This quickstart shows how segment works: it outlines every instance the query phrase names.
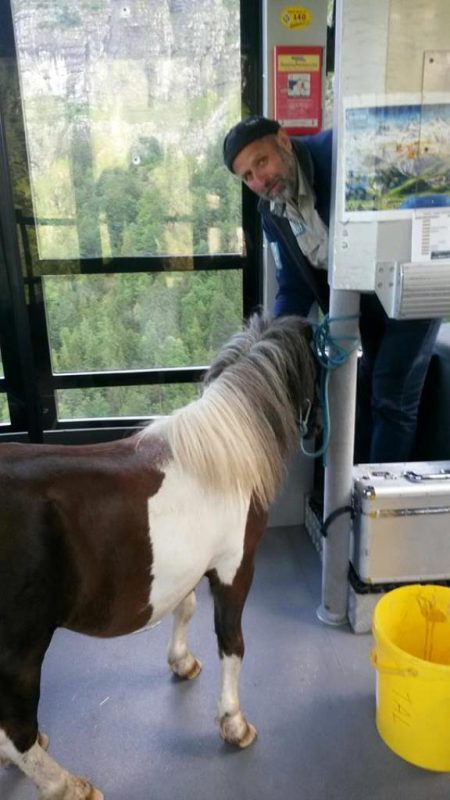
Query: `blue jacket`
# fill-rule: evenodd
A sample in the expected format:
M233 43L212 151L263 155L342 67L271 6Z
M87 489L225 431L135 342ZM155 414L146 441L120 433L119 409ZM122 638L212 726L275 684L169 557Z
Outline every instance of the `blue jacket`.
M264 233L269 243L277 243L279 257L276 261L276 274L278 289L273 314L277 316L288 314L298 314L306 316L315 299L324 312L328 312L329 298L328 276L326 271L313 267L301 251L287 219L272 214L270 210L270 202L260 199L258 209L261 215ZM303 173L315 192L316 198L316 209L325 224L329 225L331 186L332 132L328 130L311 136L291 138L294 150Z

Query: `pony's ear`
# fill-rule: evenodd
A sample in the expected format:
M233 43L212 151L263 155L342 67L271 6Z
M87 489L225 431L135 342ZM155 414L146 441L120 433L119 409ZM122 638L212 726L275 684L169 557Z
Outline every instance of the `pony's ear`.
M207 369L202 378L201 383L201 388L204 389L211 383L220 375L222 371L217 364L213 364Z
M262 308L254 312L242 326L242 330L235 333L222 347L205 373L202 380L202 388L206 388L211 383L219 377L222 372L248 353L256 342L260 340L264 333L270 325L270 318L264 314Z

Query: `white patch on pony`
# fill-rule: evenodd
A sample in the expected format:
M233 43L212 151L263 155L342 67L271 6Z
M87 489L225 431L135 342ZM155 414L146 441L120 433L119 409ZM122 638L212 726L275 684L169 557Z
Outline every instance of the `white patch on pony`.
M208 569L216 569L219 579L225 584L231 584L242 559L247 516L250 498L231 493L226 494L205 488L172 461L165 466L165 476L159 491L148 500L149 528L153 559L150 601L153 608L152 622L173 610L190 593Z
M222 674L221 693L219 701L219 718L222 718L225 714L231 716L240 711L239 692L239 680L242 663L242 659L236 655L229 656L225 655L221 659Z
M240 710L239 691L239 680L242 663L242 659L238 655L224 656L222 658L222 673L221 692L219 702L219 720L221 735L227 741L242 748L247 747L253 743L257 735L256 727L250 724Z
M0 727L0 766L6 766L10 761L10 757L8 753L8 748L9 744L12 744L6 734L4 730Z

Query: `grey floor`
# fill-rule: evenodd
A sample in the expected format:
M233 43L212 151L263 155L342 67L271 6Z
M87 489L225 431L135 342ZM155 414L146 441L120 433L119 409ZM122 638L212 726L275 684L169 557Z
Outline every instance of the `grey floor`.
M99 641L60 631L54 639L44 665L40 714L41 726L50 736L50 753L72 772L88 776L105 794L105 800L269 800L439 800L450 796L450 774L437 774L413 767L393 754L380 739L375 727L375 678L369 662L371 635L356 636L347 628L329 628L318 621L315 612L320 600L320 561L305 532L290 528L269 530L259 551L255 580L244 614L244 630L247 648L242 679L242 707L259 731L257 742L246 751L235 751L220 741L214 721L219 683L219 670L212 620L212 602L205 582L198 589L199 602L190 637L192 648L203 661L204 670L194 683L178 683L170 677L164 660L170 620L151 630L114 640ZM33 800L35 792L12 766L0 773L0 797L4 800Z

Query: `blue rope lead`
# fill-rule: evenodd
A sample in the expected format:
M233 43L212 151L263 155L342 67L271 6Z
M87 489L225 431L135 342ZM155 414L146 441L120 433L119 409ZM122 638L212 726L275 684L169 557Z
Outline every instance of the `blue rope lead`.
M342 316L331 318L327 314L320 324L314 326L314 333L311 347L321 367L321 374L319 395L323 421L323 439L322 446L316 452L310 452L305 449L303 440L306 433L310 408L308 407L305 417L300 419L300 446L302 451L306 456L314 458L323 456L326 464L325 456L329 443L331 430L329 404L329 381L331 371L343 365L352 353L359 347L360 341L359 337L353 336L332 336L330 332L330 323L335 322L357 319L359 315ZM339 343L344 341L348 342L347 347Z

